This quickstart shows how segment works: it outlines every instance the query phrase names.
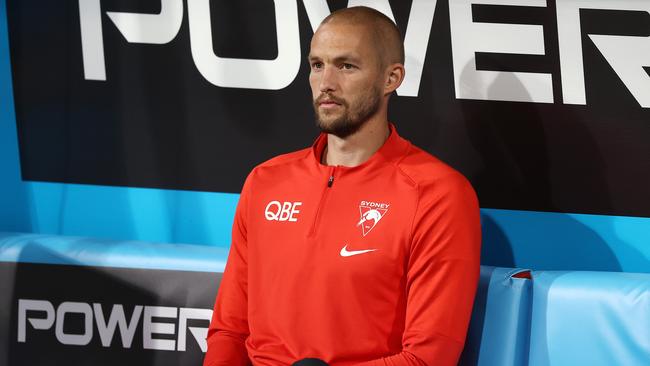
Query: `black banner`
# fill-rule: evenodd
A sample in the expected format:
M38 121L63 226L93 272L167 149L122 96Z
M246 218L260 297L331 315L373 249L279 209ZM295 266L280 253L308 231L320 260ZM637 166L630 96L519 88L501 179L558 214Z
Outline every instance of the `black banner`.
M201 365L204 356L205 338L221 274L215 273L91 267L0 262L0 288L2 292L0 318L0 365L31 365Z
M314 27L325 12L347 6L347 1L329 1L329 10L312 1L228 1L86 0L59 2L40 0L7 0L8 19L23 180L213 191L238 192L250 168L277 154L309 146L317 133L313 123L306 57ZM402 135L457 168L472 181L483 207L619 215L650 216L650 37L650 10L646 1L536 0L487 5L478 0L373 2L391 11L406 40L407 79L391 102L390 117Z

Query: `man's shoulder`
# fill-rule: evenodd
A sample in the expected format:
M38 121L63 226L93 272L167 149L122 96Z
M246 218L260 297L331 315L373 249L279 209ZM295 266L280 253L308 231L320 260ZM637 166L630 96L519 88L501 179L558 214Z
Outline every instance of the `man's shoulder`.
M310 156L312 148L308 147L303 149L279 155L276 156L257 165L253 170L253 172L258 172L262 171L282 169L284 167L288 167L292 166L296 164L300 164L305 163Z
M406 176L417 186L421 188L425 188L452 189L460 187L471 186L469 182L465 176L438 158L418 147L411 144L409 151L399 162L398 166L402 173Z

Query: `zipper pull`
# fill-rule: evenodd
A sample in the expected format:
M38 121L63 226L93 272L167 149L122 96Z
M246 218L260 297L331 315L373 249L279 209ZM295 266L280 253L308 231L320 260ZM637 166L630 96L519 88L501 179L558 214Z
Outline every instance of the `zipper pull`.
M330 188L332 187L334 181L334 177L335 176L331 175L328 180L327 187Z

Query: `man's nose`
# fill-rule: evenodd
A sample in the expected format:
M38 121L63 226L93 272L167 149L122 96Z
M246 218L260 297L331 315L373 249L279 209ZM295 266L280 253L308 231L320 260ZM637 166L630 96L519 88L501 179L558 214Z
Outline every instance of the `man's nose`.
M325 66L321 74L320 83L320 92L330 92L336 90L336 69L329 66Z

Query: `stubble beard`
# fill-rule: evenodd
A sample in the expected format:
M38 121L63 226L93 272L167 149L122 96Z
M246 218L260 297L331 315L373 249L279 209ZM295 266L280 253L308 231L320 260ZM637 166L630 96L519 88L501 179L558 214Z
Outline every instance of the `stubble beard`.
M314 107L316 119L316 125L322 132L334 135L340 138L345 138L357 132L379 109L381 101L381 90L374 86L369 92L360 98L361 99L356 105L350 106L347 101L330 95L326 97L340 104L344 109L343 114L334 120L326 120L327 117L322 114L319 110L318 104L325 95L319 96L314 102Z

